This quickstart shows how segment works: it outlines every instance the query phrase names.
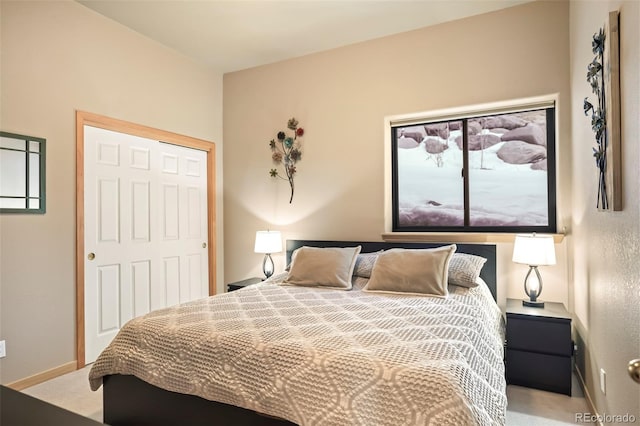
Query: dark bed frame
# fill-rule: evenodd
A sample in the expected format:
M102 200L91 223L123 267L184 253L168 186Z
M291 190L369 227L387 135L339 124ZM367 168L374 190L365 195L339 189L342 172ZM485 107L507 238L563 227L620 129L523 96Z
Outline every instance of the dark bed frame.
M158 388L130 375L112 375L104 377L103 386L103 399L104 423L114 426L135 425L139 426L150 425L177 425L225 424L237 426L273 426L292 425L293 423L264 415L243 408L204 399L197 396L172 392ZM295 240L288 240L286 246L286 259L288 264L294 250L302 246L325 247L345 247L362 246L361 253L374 252L395 247L416 249L433 248L447 244L439 243L397 243L341 241ZM496 274L496 245L457 244L457 252L472 254L484 257L487 261L482 269L481 276L489 288L495 300L497 283Z

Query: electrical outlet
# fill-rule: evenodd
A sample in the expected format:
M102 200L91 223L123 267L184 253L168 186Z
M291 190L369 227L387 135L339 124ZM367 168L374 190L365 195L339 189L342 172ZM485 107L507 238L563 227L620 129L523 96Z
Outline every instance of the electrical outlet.
M601 368L600 371L600 388L602 393L605 394L606 394L606 374L605 370Z
M0 358L4 358L6 355L6 347L5 340L0 340Z

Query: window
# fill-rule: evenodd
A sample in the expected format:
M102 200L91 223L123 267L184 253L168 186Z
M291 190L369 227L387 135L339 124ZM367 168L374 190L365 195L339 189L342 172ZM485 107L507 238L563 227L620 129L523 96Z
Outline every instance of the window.
M45 213L45 139L20 135L0 131L0 213Z
M543 106L483 112L432 119L416 119L400 123L391 121L392 230L398 232L556 232L555 125L555 105L547 103Z

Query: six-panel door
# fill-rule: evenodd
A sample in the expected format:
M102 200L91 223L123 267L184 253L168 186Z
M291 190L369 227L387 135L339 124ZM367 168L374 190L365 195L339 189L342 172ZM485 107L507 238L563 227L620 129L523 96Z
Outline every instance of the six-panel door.
M84 163L85 167L85 339L86 363L92 362L128 320L153 310L208 296L207 159L205 152L85 125Z

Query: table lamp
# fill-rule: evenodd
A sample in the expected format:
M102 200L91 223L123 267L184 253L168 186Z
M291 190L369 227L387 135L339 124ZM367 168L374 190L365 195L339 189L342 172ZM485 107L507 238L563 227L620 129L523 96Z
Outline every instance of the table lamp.
M529 299L522 302L524 306L544 308L544 302L537 300L541 293L543 282L537 266L548 265L554 265L556 262L553 236L549 235L537 235L534 233L531 235L516 235L515 239L512 262L529 265L530 268L525 278L524 285L524 290Z
M275 253L282 252L282 239L280 231L268 231L257 231L255 241L254 252L259 253L264 253L265 255L262 266L265 277L268 278L274 273L274 264L270 254Z

